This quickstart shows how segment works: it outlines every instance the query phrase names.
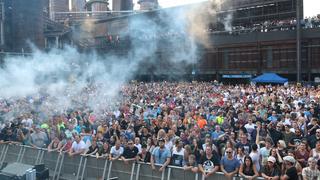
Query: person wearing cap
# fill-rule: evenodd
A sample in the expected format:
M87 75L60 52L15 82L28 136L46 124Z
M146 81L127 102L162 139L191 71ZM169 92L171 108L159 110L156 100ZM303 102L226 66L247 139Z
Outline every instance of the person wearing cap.
M317 160L315 158L311 157L308 160L308 166L304 168L303 167L302 174L303 180L317 180L315 179L320 178L320 172L317 168Z
M155 164L161 165L160 169L159 170L160 172L164 171L167 166L169 165L171 157L171 153L169 149L165 148L165 140L162 138L161 138L158 140L159 146L155 147L152 153L151 158L150 160L152 169L155 170Z
M295 166L296 160L291 156L286 156L282 159L284 160L284 165L286 170L285 171L284 175L281 176L281 180L297 180L299 179L297 170Z
M266 179L267 180L275 180L279 179L280 175L281 175L280 173L280 169L276 162L276 159L274 157L270 156L269 156L267 160L267 164L266 165L262 167L261 172L262 177Z

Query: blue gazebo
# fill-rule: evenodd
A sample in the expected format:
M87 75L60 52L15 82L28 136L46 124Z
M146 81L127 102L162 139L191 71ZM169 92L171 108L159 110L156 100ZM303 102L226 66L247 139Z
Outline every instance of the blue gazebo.
M257 83L270 83L283 84L289 81L288 80L287 78L284 78L274 73L265 73L251 80L252 82Z

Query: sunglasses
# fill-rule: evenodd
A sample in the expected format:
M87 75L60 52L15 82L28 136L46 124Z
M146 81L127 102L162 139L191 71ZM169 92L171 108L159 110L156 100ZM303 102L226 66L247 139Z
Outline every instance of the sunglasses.
M228 151L225 153L229 153L227 154L231 153L233 153Z

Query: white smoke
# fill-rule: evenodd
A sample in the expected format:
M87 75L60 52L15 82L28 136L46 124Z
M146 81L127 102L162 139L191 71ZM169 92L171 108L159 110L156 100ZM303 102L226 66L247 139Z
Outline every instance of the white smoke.
M208 12L198 15L200 11L180 8L172 11L164 11L159 13L158 22L147 16L141 16L130 21L130 32L120 32L120 33L129 35L131 40L131 47L122 54L110 53L103 55L99 55L95 52L87 53L81 53L71 47L67 47L63 49L54 49L49 52L45 52L35 49L31 56L6 58L3 66L0 70L0 98L5 99L9 102L17 102L11 106L18 112L10 114L13 116L32 110L39 111L51 114L64 112L71 108L84 107L100 112L111 106L117 106L122 97L118 95L122 86L132 79L138 71L147 69L142 64L145 62L152 65L151 70L158 74L168 73L168 71L179 73L192 73L182 67L181 64L194 64L199 56L198 48L198 44L207 39L207 35L204 32L206 21L202 19L209 19ZM163 51L165 58L162 57L171 67L163 69L160 65L158 54L159 49ZM90 28L94 24L89 24ZM17 99L23 99L18 102Z
M232 30L232 14L230 14L232 13L228 14L225 18L223 22L225 30L226 31L231 32Z

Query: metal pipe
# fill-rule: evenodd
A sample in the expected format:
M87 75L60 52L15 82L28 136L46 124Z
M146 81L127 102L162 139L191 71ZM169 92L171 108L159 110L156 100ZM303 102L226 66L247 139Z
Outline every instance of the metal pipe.
M296 17L297 22L296 25L296 48L297 70L297 82L301 82L301 9L302 11L301 4L301 0L296 0L296 12L297 10Z

